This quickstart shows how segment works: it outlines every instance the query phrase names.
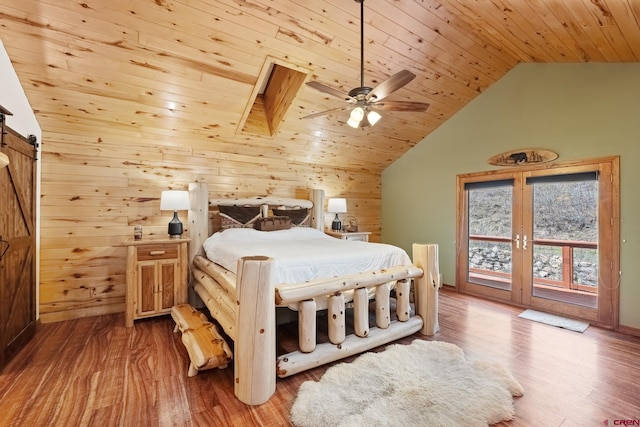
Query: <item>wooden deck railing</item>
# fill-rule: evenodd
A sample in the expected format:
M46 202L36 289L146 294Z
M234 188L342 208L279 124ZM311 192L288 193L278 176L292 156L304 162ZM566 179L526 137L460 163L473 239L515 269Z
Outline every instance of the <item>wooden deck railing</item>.
M537 277L534 277L534 286L537 285L559 287L569 290L577 290L597 294L597 286L590 286L573 282L574 248L593 249L599 248L597 242L590 242L570 240L538 239L534 239L533 241L529 241L528 244L562 248L562 281ZM513 240L509 237L478 235L470 235L469 240L477 241L503 243L511 244ZM511 279L511 274L507 273L492 271L488 274L503 279ZM486 276L488 271L486 270L471 267L469 272Z

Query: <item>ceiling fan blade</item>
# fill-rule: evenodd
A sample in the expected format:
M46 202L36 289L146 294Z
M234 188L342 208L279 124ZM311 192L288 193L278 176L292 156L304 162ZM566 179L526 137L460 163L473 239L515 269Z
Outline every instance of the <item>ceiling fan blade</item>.
M376 100L381 100L407 84L416 77L416 75L406 70L402 70L381 83L370 92L367 94L366 100L371 100L374 96Z
M312 114L305 116L302 117L302 119L306 119L318 117L320 116L329 114L333 112L342 111L347 109L351 107L348 106L343 106L345 107L340 107L327 110Z
M427 110L430 104L426 103L406 101L385 101L383 102L379 102L371 103L370 105L373 109L389 111L395 111L418 112L423 112Z
M321 92L340 98L344 100L349 99L348 95L340 91L329 86L323 84L316 81L311 81L306 83L309 86Z

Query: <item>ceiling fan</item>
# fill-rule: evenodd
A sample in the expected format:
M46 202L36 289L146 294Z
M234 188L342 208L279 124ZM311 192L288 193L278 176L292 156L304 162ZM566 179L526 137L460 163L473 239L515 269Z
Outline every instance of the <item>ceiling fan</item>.
M338 111L352 109L347 124L354 128L363 128L367 126L372 126L382 117L376 110L396 111L423 112L430 106L426 103L403 101L382 101L389 95L403 87L417 76L406 69L393 75L374 88L364 86L364 0L355 0L361 7L361 50L360 54L361 66L361 77L360 86L351 90L346 94L338 90L315 81L306 82L307 85L321 92L346 100L348 105L308 115L302 118L312 118Z

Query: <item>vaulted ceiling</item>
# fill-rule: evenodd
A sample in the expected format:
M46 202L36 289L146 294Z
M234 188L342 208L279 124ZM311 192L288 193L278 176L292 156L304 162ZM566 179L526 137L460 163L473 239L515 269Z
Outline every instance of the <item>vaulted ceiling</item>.
M353 0L0 0L0 36L45 133L70 124L79 130L106 127L138 132L143 138L201 144L242 146L242 153L252 157L275 152L297 162L381 171L504 75L520 62L634 62L640 60L640 0L365 0L365 85L373 87L404 68L418 77L387 99L430 103L430 108L424 113L384 112L382 120L373 127L355 130L346 125L346 111L310 119L300 117L343 105L343 101L302 84L299 89L286 78L276 81L284 101L274 103L278 112L270 133L260 135L261 119L258 92L265 86L273 63L301 73L304 82L315 80L344 92L360 85L360 5Z

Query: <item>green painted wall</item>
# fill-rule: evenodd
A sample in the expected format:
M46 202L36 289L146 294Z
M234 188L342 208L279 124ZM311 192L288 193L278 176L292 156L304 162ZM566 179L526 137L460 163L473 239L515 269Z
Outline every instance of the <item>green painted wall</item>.
M620 325L640 328L640 167L636 162L640 162L640 63L624 64L520 64L384 171L382 177L382 241L403 247L410 252L412 242L435 242L439 244L441 269L446 284L455 284L456 195L455 178L457 174L496 169L485 162L489 157L504 151L522 148L546 148L559 153L559 162L572 160L619 155L621 160L621 241Z

